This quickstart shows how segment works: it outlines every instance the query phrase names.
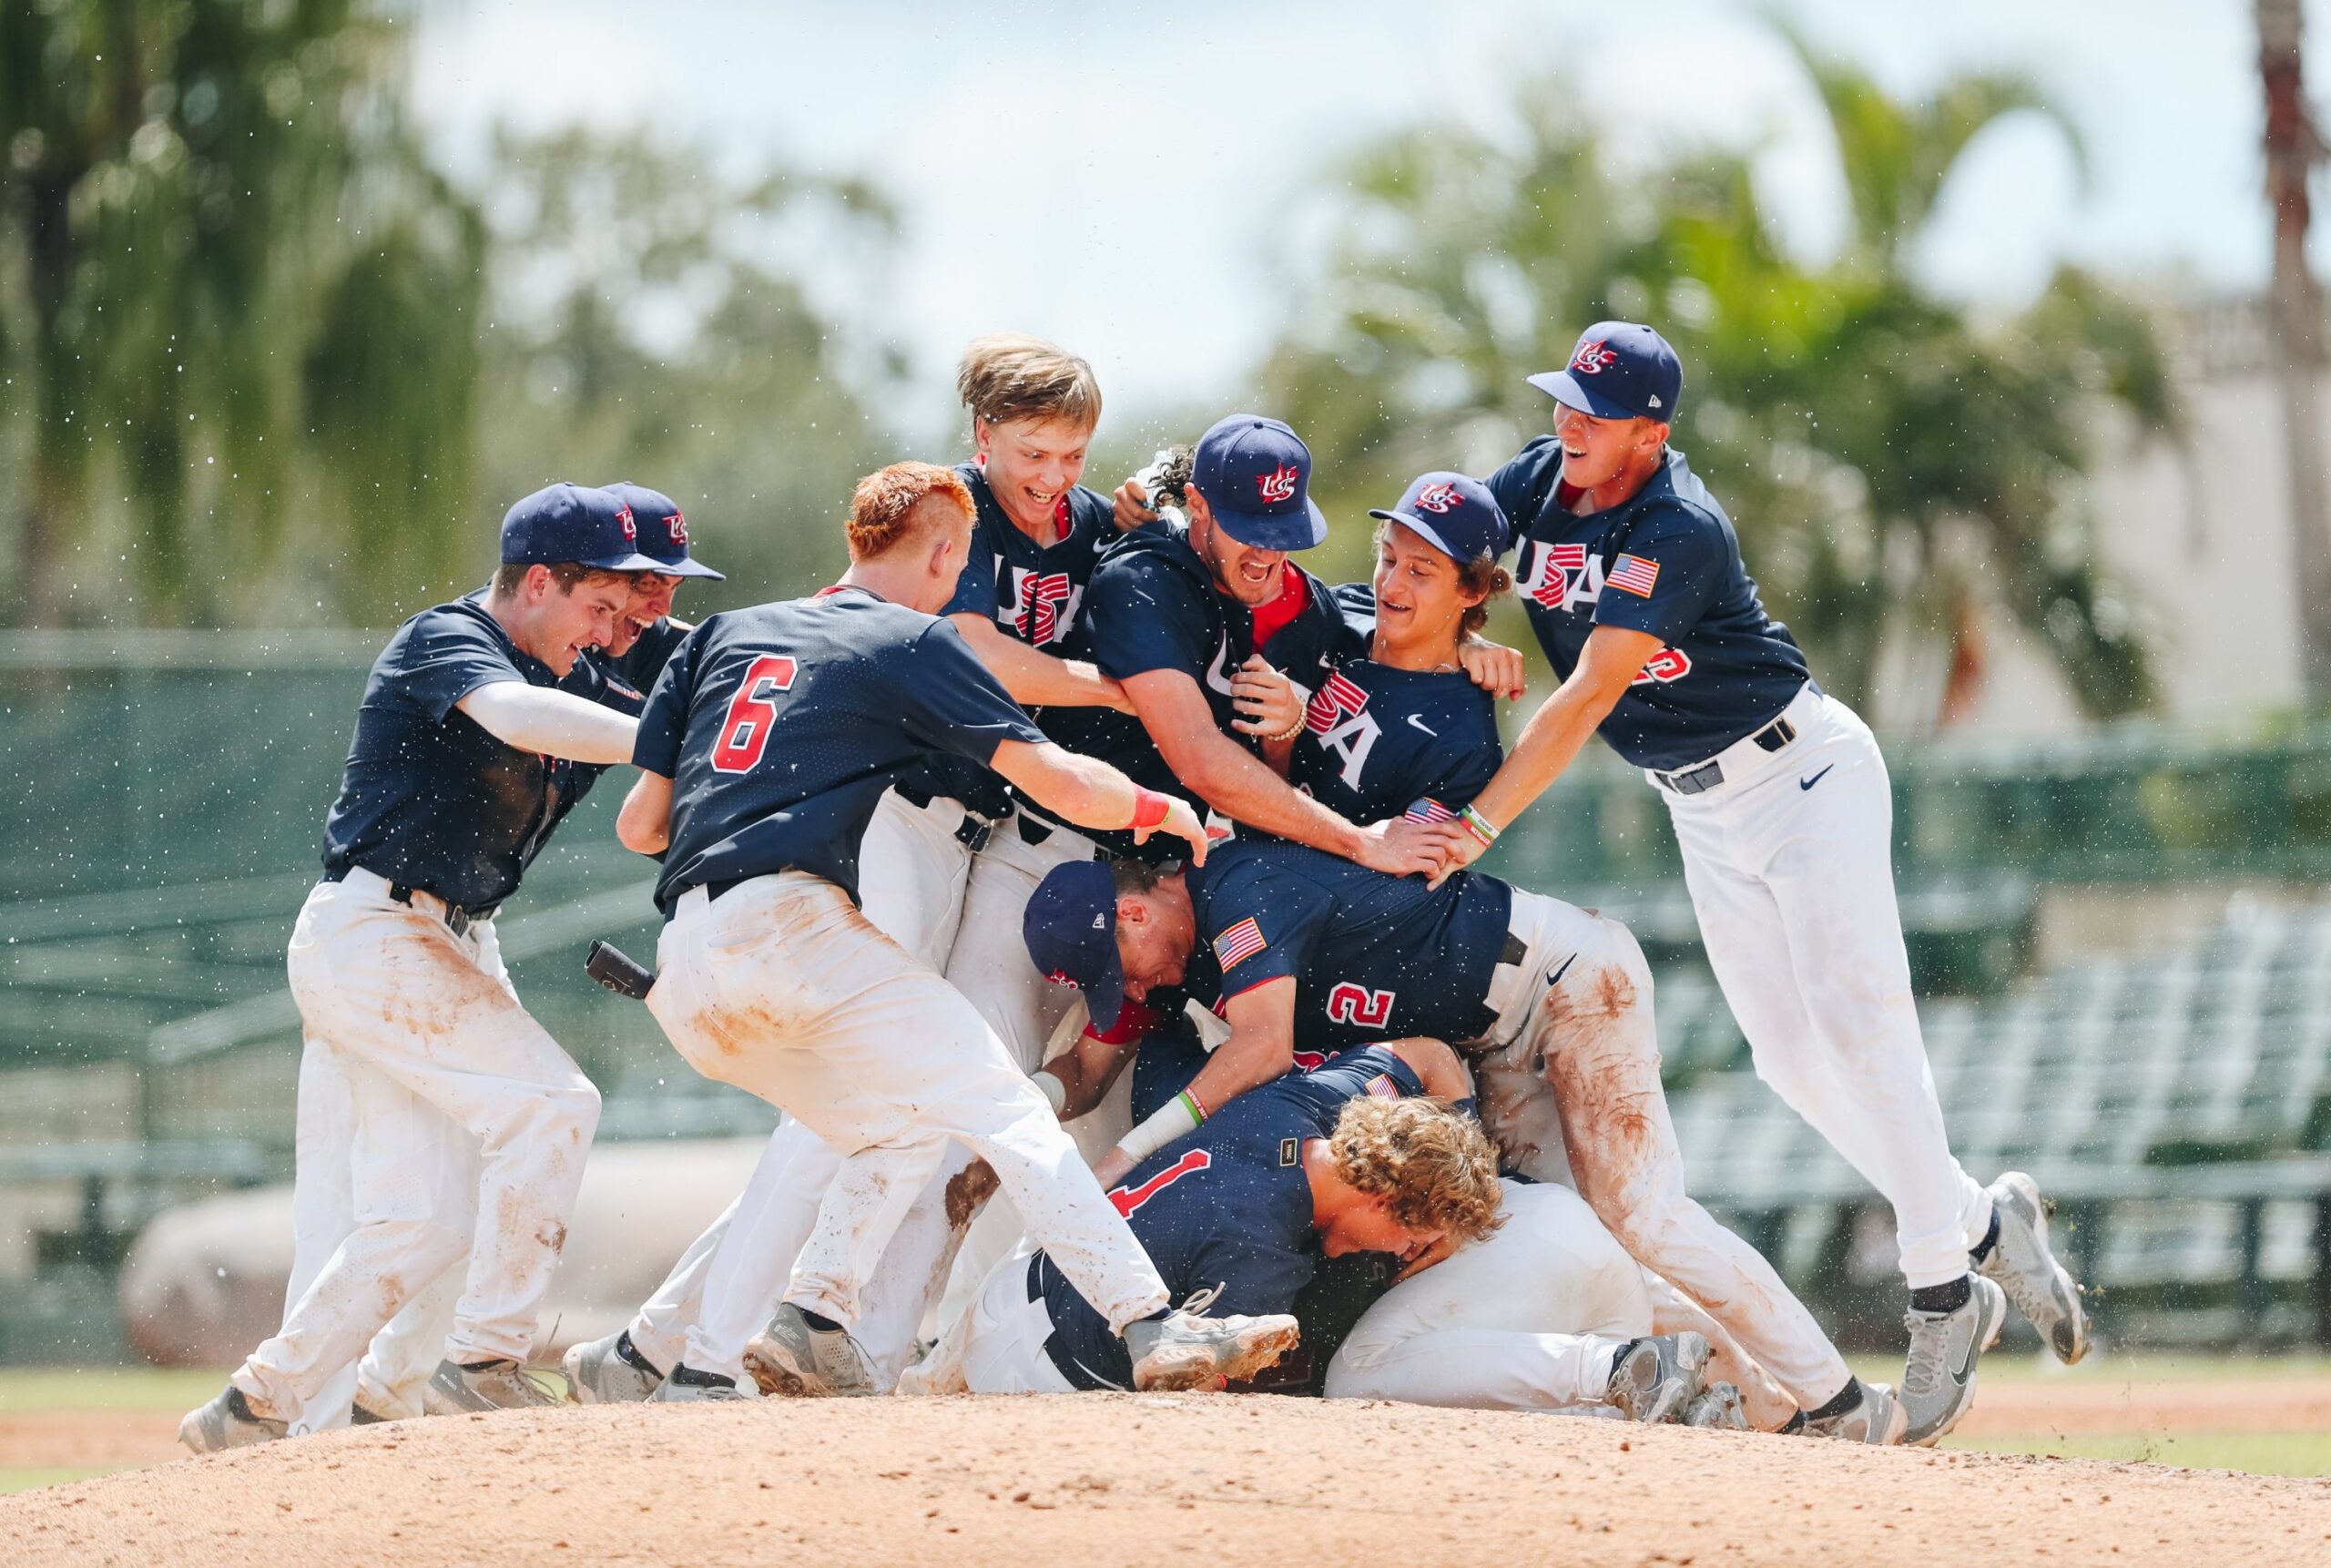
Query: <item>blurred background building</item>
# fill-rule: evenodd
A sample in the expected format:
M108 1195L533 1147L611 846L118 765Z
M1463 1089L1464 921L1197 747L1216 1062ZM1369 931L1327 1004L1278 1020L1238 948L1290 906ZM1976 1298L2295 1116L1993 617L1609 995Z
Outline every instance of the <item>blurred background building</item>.
M1829 684L1873 715L1898 770L1898 860L1938 1080L1970 1168L2025 1165L2061 1198L2107 1333L2135 1341L2331 1339L2331 523L2306 203L2319 154L2301 63L2331 18L2294 0L1961 5L1918 18L1837 0L1671 6L1654 27L1573 4L1183 5L1172 16L1032 5L945 17L920 5L425 4L29 0L0 8L0 710L13 819L0 865L0 1359L107 1358L168 1339L116 1308L120 1261L156 1213L288 1177L297 1035L280 965L370 658L399 618L481 582L508 501L554 478L643 480L681 498L700 551L731 575L682 614L803 591L830 576L850 481L885 460L963 449L947 382L962 341L1000 327L1043 331L1092 356L1111 399L1090 477L1102 486L1235 404L1289 417L1319 453L1330 577L1366 570L1362 514L1425 467L1490 468L1545 422L1524 380L1607 314L1658 321L1689 367L1677 441L1734 512L1752 568ZM1656 799L1598 748L1500 850L1522 881L1629 918L1658 958L1668 1075L1696 1187L1758 1234L1829 1312L1883 1332L1888 1232L1856 1181L1759 1084L1705 967ZM528 1003L608 1093L602 1140L671 1141L673 1184L727 1168L694 1144L766 1130L766 1107L689 1074L637 1008L589 989L578 963L591 936L652 950L646 870L613 843L611 787L587 803L504 920L504 948ZM143 1297L149 1318L240 1308Z

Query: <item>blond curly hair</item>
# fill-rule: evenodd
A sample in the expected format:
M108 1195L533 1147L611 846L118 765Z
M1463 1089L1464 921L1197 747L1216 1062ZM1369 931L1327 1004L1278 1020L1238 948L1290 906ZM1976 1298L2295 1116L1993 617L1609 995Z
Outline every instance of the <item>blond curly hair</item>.
M1502 1223L1497 1156L1479 1124L1440 1100L1429 1098L1388 1099L1361 1095L1344 1105L1328 1145L1339 1176L1362 1192L1386 1198L1388 1213L1401 1226L1415 1232L1442 1232L1454 1243L1490 1234Z

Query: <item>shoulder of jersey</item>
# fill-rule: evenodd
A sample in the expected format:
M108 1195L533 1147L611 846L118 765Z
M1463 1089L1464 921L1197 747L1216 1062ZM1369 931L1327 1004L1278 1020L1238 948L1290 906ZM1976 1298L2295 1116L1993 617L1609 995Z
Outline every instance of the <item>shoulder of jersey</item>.
M1096 571L1113 567L1143 570L1164 568L1204 577L1204 567L1188 544L1186 535L1166 526L1150 525L1122 533L1104 547Z
M1680 452L1669 451L1665 471L1668 494L1645 507L1645 515L1684 518L1700 525L1725 528L1728 526L1728 517Z

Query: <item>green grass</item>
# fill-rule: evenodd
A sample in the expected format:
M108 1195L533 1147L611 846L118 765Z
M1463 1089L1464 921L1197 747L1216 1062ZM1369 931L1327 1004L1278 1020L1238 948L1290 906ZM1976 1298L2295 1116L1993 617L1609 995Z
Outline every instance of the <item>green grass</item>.
M16 1468L0 1467L0 1495L67 1483L115 1473L114 1467L80 1469L73 1468Z
M2290 1432L2213 1432L2177 1436L2153 1434L2083 1434L2070 1436L2009 1434L1968 1439L1948 1438L1941 1446L1951 1450L2155 1463L2171 1466L2233 1470L2256 1474L2311 1478L2331 1476L2331 1432L2297 1431Z
M60 1410L167 1410L181 1412L211 1398L226 1381L226 1370L138 1368L0 1368L0 1415Z

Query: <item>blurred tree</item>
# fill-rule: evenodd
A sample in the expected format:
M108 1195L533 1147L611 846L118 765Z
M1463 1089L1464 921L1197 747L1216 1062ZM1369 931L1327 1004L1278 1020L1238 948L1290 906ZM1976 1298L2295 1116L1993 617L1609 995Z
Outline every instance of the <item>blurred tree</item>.
M292 514L342 606L361 606L391 573L440 575L458 544L484 231L473 211L422 163L397 107L404 14L368 0L185 0L168 5L45 0L0 5L0 279L15 297L0 300L0 362L29 421L30 483L22 490L13 619L35 626L112 616L156 624L251 617L256 588L283 554ZM98 566L93 551L66 576L119 495L127 575Z
M894 440L871 424L853 385L880 384L885 367L865 364L798 280L806 272L878 282L895 232L891 209L870 187L784 172L727 168L709 149L576 129L545 137L497 137L490 184L495 261L492 330L485 334L477 509L494 512L551 479L634 480L669 492L688 514L697 549L733 580L691 591L684 614L799 591L830 580L842 565L838 524L855 479L880 463Z
M1834 128L1854 223L1841 255L1812 269L1781 252L1742 159L1711 155L1621 178L1551 89L1523 95L1515 135L1497 140L1435 127L1402 135L1358 159L1324 280L1264 371L1269 399L1311 440L1339 500L1392 495L1413 473L1451 463L1484 473L1551 423L1545 401L1523 378L1564 361L1581 327L1607 316L1654 321L1685 355L1687 388L1674 440L1730 509L1768 601L1807 645L1826 685L1867 701L1882 657L1914 651L1947 656L1946 710L1980 675L1979 606L1992 602L2042 639L2091 712L2120 713L2149 699L2150 672L2137 619L2098 567L2078 484L2100 441L2099 402L2116 404L2145 430L2168 429L2173 417L2163 351L2142 311L2069 268L2028 311L1988 329L1919 285L1910 260L1960 151L2002 114L2051 111L2029 82L1998 76L1952 78L1919 104L1897 101L1865 75L1797 46Z

